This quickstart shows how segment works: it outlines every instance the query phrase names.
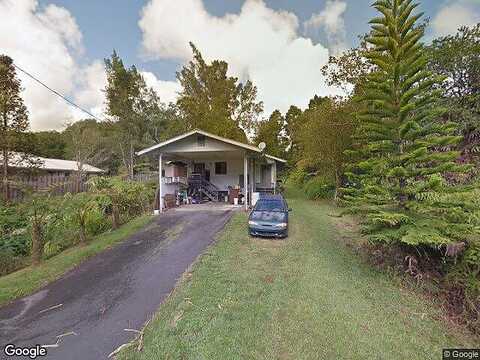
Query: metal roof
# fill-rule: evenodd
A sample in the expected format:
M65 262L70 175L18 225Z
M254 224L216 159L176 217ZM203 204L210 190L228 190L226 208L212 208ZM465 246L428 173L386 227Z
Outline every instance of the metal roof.
M42 170L59 171L78 171L78 165L79 165L76 161L68 160L47 158L36 156L28 156L32 160L25 159L21 154L17 153L12 153L9 157L9 166L15 168L29 168L34 167ZM88 164L83 164L83 171L89 173L101 173L105 171ZM0 154L0 159L4 158ZM36 166L31 166L33 162Z

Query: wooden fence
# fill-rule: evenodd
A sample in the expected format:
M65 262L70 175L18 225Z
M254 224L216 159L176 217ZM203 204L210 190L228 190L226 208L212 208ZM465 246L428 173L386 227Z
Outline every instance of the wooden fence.
M8 201L17 202L23 200L28 192L43 192L55 195L63 195L67 193L78 193L88 191L88 186L85 179L78 179L74 177L67 177L54 174L46 174L33 177L22 177L10 182L7 187ZM3 197L4 191L4 185L0 180L0 196Z

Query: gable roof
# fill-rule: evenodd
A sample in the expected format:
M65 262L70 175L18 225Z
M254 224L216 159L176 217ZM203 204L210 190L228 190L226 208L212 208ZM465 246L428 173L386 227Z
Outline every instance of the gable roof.
M59 171L78 171L78 164L76 161L59 159L47 158L36 156L31 156L31 160L35 163L34 167L42 170ZM20 153L11 153L8 162L9 162L8 166L14 168L31 168L32 166L30 161L24 159ZM83 171L87 173L101 173L105 171L103 170L88 164L83 164ZM0 154L0 159L4 157Z
M246 144L233 140L216 135L204 131L202 130L196 129L178 136L167 140L163 142L142 150L135 153L139 156L152 152L172 143L176 142L191 136L197 134L203 135L217 140L223 142L261 154L263 152L257 147L252 145ZM266 157L279 162L286 163L287 161L283 159L269 155L265 154Z

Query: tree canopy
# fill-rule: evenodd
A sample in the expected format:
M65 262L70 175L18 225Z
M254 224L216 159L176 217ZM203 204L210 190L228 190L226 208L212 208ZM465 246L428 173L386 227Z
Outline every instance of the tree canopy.
M205 61L200 52L194 45L190 43L193 53L193 59L177 73L177 78L182 87L177 103L186 124L187 129L201 129L225 137L240 141L247 141L247 136L254 130L256 121L263 110L263 103L257 100L257 89L249 79L242 84L236 77L228 76L228 65L225 61L215 60L209 64Z

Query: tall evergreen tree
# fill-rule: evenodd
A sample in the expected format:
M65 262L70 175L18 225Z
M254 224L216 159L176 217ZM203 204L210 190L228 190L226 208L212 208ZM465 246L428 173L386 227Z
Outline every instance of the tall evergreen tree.
M10 57L3 55L0 58L0 146L2 161L2 171L3 195L5 200L8 200L8 192L9 180L8 167L10 163L10 157L12 151L22 151L22 140L21 135L27 131L29 124L27 110L20 95L21 89L21 85L20 81L17 77L13 61Z
M372 29L367 41L373 48L367 53L370 63L376 66L376 70L367 76L363 101L364 110L357 113L359 123L354 150L349 152L353 159L349 174L351 186L345 189L345 199L353 211L366 214L366 229L372 240L388 242L399 242L411 245L426 245L434 247L467 240L476 230L478 207L467 188L461 188L448 181L448 174L466 172L470 167L456 163L459 153L452 150L463 138L454 135L455 125L451 123L434 121L440 117L442 112L435 101L439 94L435 86L442 79L428 70L424 47L421 41L424 34L424 27L416 24L423 14L414 12L418 5L411 0L379 0L372 5L381 15L371 20Z

